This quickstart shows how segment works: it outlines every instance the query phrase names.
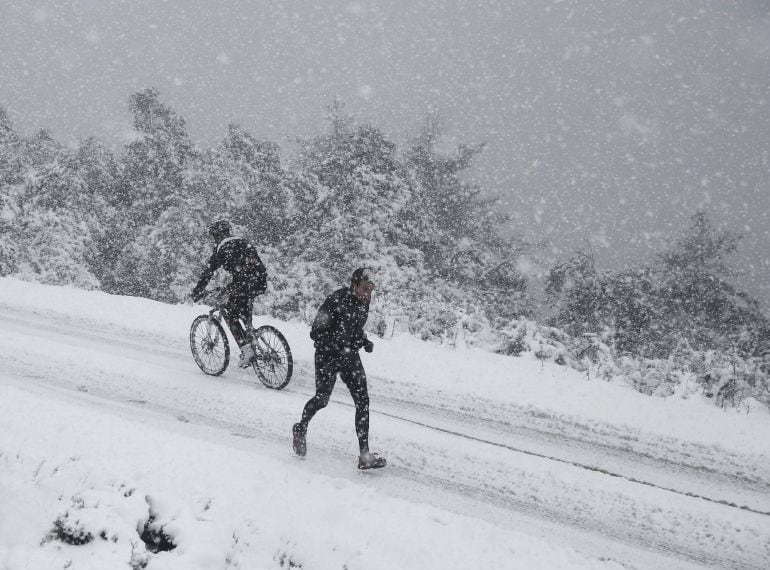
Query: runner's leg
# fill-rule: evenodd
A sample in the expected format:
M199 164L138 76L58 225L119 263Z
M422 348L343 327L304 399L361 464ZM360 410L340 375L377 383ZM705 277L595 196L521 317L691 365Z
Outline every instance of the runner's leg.
M309 422L317 412L327 406L335 383L338 370L336 355L325 355L316 351L315 358L315 369L316 393L305 405L300 422L303 430L306 430Z
M363 454L369 451L368 437L369 431L369 400L367 383L365 371L359 356L356 352L346 357L340 371L341 378L348 388L351 394L355 407L355 423L356 433L359 443L360 453Z

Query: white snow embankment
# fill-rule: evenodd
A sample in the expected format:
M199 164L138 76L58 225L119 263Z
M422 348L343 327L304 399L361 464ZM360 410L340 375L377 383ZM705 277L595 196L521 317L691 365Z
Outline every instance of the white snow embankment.
M587 559L573 551L474 519L380 495L369 487L366 474L357 482L312 474L252 451L246 445L210 441L216 434L201 439L189 433L189 426L126 408L123 413L105 413L95 410L87 395L77 402L18 387L18 380L0 377L0 569L68 567L72 569L138 567L187 570L199 568L415 569L520 568L620 568L616 564ZM139 535L150 520L149 529L161 529L177 547L167 552L149 553ZM73 536L86 544L66 544Z

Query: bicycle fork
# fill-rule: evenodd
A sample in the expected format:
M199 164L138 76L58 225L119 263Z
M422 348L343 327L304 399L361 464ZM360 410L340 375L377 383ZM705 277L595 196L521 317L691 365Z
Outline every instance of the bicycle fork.
M220 331L219 327L214 326L214 322L219 322L217 318L213 314L213 312L210 312L207 321L208 331L207 329L207 334L209 341L215 344L219 341L219 337ZM211 334L213 330L213 335Z

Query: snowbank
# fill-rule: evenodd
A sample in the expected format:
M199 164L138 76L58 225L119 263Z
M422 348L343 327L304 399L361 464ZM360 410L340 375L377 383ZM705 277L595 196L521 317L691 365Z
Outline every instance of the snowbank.
M220 445L182 433L174 424L155 426L146 417L133 419L100 412L90 406L19 389L11 378L0 375L0 550L0 567L9 569L69 568L136 568L189 570L195 568L417 569L434 568L606 568L615 566L585 559L572 551L476 520L376 494L367 484L367 474L355 482L311 474L226 442ZM151 553L140 534L175 544L174 550ZM373 476L388 477L387 471Z

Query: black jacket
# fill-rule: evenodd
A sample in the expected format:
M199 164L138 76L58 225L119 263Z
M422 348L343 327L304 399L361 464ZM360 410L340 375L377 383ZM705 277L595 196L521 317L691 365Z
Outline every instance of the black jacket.
M358 350L369 342L364 331L364 327L368 317L369 303L360 301L353 292L351 288L341 288L329 296L320 307L312 325L310 336L313 341L317 351L325 353L338 353Z
M218 243L204 270L198 283L193 291L193 297L199 296L204 290L216 270L221 267L233 275L233 286L239 287L246 286L255 294L263 292L266 287L267 271L258 254L256 248L243 238L233 237L227 237Z

